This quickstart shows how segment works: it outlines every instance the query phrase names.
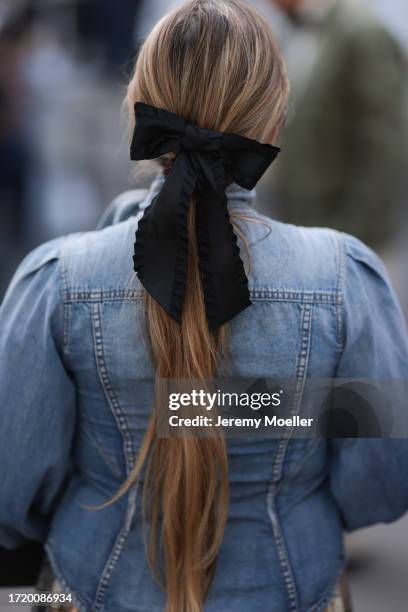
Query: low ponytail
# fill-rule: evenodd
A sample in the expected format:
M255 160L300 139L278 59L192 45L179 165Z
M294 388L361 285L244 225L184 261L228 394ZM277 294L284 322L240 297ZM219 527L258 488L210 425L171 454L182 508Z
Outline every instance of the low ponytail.
M214 573L216 559L223 535L228 512L228 474L226 444L222 435L206 437L189 436L160 438L155 437L158 414L153 417L146 435L149 443L145 490L150 492L145 497L145 506L154 522L161 520L161 542L164 550L165 580L167 599L166 612L200 612ZM156 373L156 393L155 410L168 406L168 396L160 397L161 379L209 380L214 376L218 355L222 350L225 332L222 328L213 333L209 332L205 312L198 262L194 224L194 205L192 202L189 213L188 234L189 250L186 293L181 326L174 322L160 306L146 293L146 314ZM155 540L150 539L149 559L153 567L157 567ZM157 494L152 495L155 486Z

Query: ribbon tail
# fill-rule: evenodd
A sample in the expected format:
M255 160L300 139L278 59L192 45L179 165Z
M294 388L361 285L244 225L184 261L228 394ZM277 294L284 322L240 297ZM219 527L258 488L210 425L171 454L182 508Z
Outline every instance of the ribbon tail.
M227 206L227 199L224 193L220 194L205 186L197 192L196 228L197 240L207 319L210 331L213 331L234 317L251 304L247 278L237 242L237 238L231 223Z
M188 239L187 216L190 199L196 184L196 179L188 155L181 151L174 161L172 167L160 192L145 211L136 231L136 237L133 256L134 268L141 283L145 289L177 323L181 323L182 312L186 283L188 256Z

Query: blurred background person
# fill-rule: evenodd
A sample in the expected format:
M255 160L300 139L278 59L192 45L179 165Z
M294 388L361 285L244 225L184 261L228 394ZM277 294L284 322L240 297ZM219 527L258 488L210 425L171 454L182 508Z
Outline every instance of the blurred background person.
M2 264L0 270L0 293L2 293L14 269L24 250L23 243L24 218L23 209L27 180L28 148L23 129L23 101L25 93L24 81L21 76L21 64L23 60L26 43L26 33L32 18L32 11L22 9L17 1L15 4L1 4L0 9L0 168L0 210L1 214L0 233L0 260Z
M403 196L402 179L406 162L406 126L405 107L406 65L402 50L388 30L361 0L254 0L255 4L266 12L275 25L288 67L292 93L292 100L284 136L285 152L264 184L263 208L269 209L272 192L275 209L268 211L284 220L309 226L328 226L354 234L375 248L382 249L394 235Z
M0 292L2 294L17 262L29 250L41 242L67 232L93 228L102 212L113 196L129 182L130 165L124 139L117 135L125 131L120 125L120 110L131 61L135 57L134 25L140 3L133 0L124 0L120 11L108 0L0 0L0 149L1 239Z

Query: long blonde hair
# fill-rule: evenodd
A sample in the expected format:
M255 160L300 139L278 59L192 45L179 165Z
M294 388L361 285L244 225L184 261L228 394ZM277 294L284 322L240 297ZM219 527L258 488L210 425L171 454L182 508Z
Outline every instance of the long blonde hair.
M227 518L229 485L226 443L222 436L204 438L189 436L177 438L159 438L156 434L158 414L166 399L160 396L160 381L164 379L182 379L209 380L214 376L226 342L225 326L213 333L208 330L199 270L194 227L194 198L189 211L189 250L186 293L180 327L149 295L145 294L146 316L156 374L155 406L134 467L115 499L137 481L144 465L143 506L149 518L150 530L148 557L155 575L165 584L167 612L200 612L211 584ZM236 133L263 142L271 143L283 121L288 90L287 79L282 59L269 26L255 10L238 0L193 0L177 8L159 21L142 46L128 90L127 101L132 122L134 102L140 101L168 110L204 128ZM164 579L160 575L157 559L158 540L164 553Z

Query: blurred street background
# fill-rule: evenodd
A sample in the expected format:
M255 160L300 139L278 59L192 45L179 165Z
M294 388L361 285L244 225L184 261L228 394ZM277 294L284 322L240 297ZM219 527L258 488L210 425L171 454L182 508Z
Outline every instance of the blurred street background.
M329 226L355 234L379 252L385 260L408 321L408 0L250 0L269 20L286 58L291 85L291 97L286 126L280 141L284 151L258 189L258 208L271 216L296 224ZM176 2L165 0L0 0L0 300L19 261L28 251L44 241L68 232L92 230L107 206L118 193L143 184L133 178L128 148L127 117L122 108L126 87L139 46L153 25ZM352 535L347 541L353 599L356 612L403 612L408 609L408 517L394 525L371 528ZM33 585L42 551L34 545L12 553L0 552L0 587Z

